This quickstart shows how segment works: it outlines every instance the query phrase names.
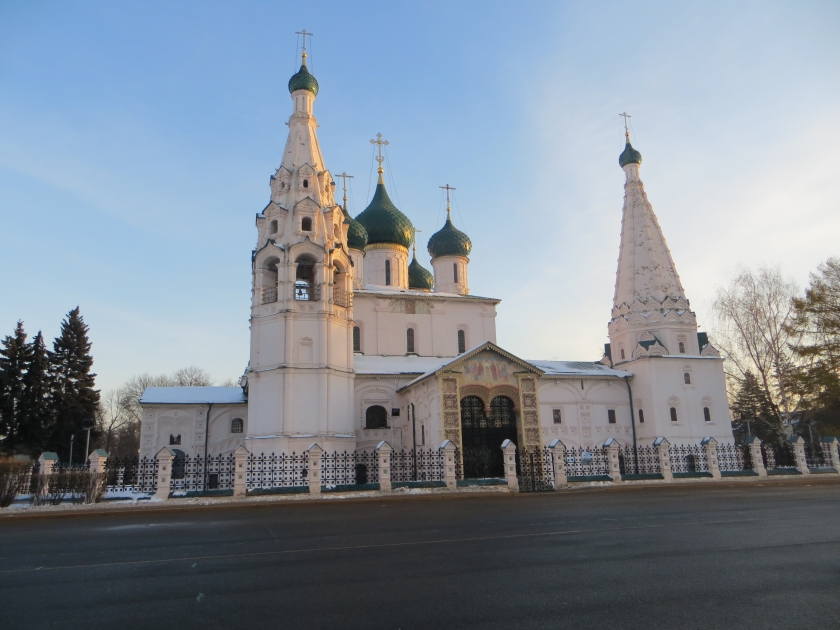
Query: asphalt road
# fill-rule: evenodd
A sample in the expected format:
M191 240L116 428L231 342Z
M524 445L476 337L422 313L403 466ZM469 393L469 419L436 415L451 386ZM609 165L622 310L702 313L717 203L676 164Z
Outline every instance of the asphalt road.
M602 490L515 496L279 505L196 511L0 521L0 628L116 628L249 628L379 628L408 630L418 628L762 628L840 628L840 482L809 485L748 485Z

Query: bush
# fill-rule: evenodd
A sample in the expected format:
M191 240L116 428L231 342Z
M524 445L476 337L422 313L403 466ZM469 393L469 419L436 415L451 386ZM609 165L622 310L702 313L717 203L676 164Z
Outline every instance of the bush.
M2 458L0 461L0 507L8 507L12 502L17 494L25 490L32 472L32 465L31 461L11 458Z

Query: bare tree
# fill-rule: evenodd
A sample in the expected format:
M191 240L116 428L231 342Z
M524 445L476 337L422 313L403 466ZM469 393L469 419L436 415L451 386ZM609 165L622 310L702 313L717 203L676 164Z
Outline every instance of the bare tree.
M713 309L716 321L715 339L726 360L725 366L730 392L741 383L749 372L755 374L768 399L772 402L782 435L790 432L786 422L797 409L800 401L793 386L793 376L799 357L796 350L801 340L789 325L794 315L793 301L799 294L799 289L795 282L785 278L777 266L763 266L754 272L746 267L741 267L729 285L718 289Z
M194 366L190 366L180 369L175 372L173 376L175 386L212 386L214 383L211 375L201 368Z

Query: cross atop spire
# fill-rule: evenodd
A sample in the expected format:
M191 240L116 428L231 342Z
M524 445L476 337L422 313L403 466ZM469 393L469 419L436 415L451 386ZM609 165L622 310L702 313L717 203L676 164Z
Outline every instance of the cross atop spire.
M450 210L450 191L456 190L456 188L452 187L448 184L444 186L439 186L439 188L446 190L447 208L447 215L449 218Z
M625 134L628 144L629 142L629 137L628 120L631 116L624 112L620 114L619 115L619 116L624 118Z
M304 29L301 31L296 33L297 35L301 35L303 40L302 45L302 58L304 65L306 62L306 56L307 58L306 49L306 38L307 36L311 38L314 34L310 33Z
M383 169L382 164L385 159L382 155L382 147L389 145L388 141L382 139L382 134L377 132L376 139L369 140L371 144L376 146L378 154L375 158L377 162L379 162L378 172L380 175L383 173Z
M337 175L337 177L341 177L343 180L343 202L344 202L343 206L345 213L347 210L347 183L346 181L349 177L351 180L354 176L347 175L346 172L341 172L343 173Z

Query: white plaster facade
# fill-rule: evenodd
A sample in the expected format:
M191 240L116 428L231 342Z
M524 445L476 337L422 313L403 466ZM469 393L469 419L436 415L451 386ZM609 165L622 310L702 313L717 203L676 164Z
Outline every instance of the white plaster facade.
M709 436L724 444L733 442L721 358L698 328L639 174L641 158L624 165L626 179L619 259L607 350L601 362L522 360L497 346L495 324L497 299L469 295L468 256L441 255L433 259L434 290L409 289L408 250L402 243L371 243L363 249L348 247L346 215L334 200L334 182L321 154L313 110L316 90L292 90L293 109L281 165L270 179L271 201L256 217L257 243L253 255L250 362L239 388L151 388L144 393L141 455L152 455L180 435L180 448L191 454L228 452L243 444L254 453L301 452L315 441L326 450L371 450L383 439L395 448L436 447L447 438L462 447L463 406L468 396L490 414L497 398L507 399L515 416L518 446L543 446L557 438L569 447L599 446L610 437L623 444L649 444L659 436L673 443L696 443ZM369 426L369 410L375 406L386 410L375 426ZM233 419L242 419L243 433L231 433Z

